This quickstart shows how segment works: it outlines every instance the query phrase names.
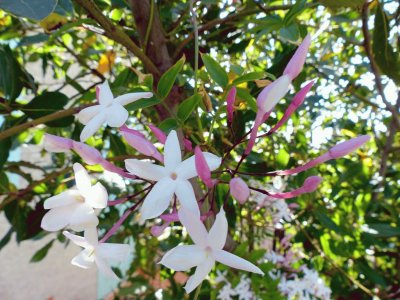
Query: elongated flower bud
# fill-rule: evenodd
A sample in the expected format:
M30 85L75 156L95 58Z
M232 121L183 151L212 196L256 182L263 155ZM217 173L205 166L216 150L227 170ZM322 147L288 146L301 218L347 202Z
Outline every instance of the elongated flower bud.
M307 34L307 35L304 39L287 65L283 73L284 75L288 75L292 81L294 79L298 76L302 69L304 65L305 61L311 42L311 38L310 34Z
M210 188L213 186L213 182L211 178L211 174L210 169L204 156L199 146L196 146L195 151L195 165L197 173L203 182Z
M101 154L98 150L83 143L79 142L73 141L73 149L86 163L90 165L101 164L104 160Z
M272 198L286 199L295 197L305 193L310 193L315 191L322 180L322 178L318 176L309 176L304 182L303 186L299 188L289 192L279 193L269 193L269 196L274 197Z
M43 145L45 150L49 152L53 152L57 153L64 152L68 152L72 147L72 142L74 142L70 139L65 138L49 134L45 134L44 136Z
M271 172L275 175L290 175L299 173L314 167L319 164L323 163L332 159L336 159L344 156L354 151L370 140L370 135L363 135L358 137L357 137L338 144L330 149L325 153L303 165L289 170L286 170Z
M228 123L232 123L233 119L234 110L234 106L236 95L236 87L232 87L228 93L226 101L227 103L227 113Z
M154 135L160 143L165 144L167 137L165 133L161 130L155 126L151 124L148 124L148 126Z
M183 138L183 142L184 146L187 151L193 151L193 148L192 143L189 139L185 138Z
M131 146L141 153L145 155L153 157L162 162L163 162L163 157L152 143L146 139L140 136L124 131L122 134L130 146Z
M282 117L278 122L267 134L271 134L278 130L291 116L294 112L304 101L306 95L314 84L314 81L312 81L305 86L293 97L292 101Z
M230 188L230 192L231 194L239 203L244 204L250 195L250 190L245 182L239 177L232 178L229 184Z
M135 135L139 137L145 138L145 135L140 132L140 131L132 129L126 126L126 124L125 124L119 128L121 132L125 132L130 134Z
M287 75L283 75L264 88L257 98L257 103L258 109L264 113L271 111L281 99L285 96L289 89L291 82L291 78Z

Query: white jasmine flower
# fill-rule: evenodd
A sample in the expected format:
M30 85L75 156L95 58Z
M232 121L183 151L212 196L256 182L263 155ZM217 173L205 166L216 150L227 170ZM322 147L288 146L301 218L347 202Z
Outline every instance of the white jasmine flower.
M192 211L198 219L200 213L193 189L189 179L197 176L195 161L195 155L183 161L181 157L181 151L177 134L173 129L169 134L166 140L164 151L164 166L156 165L149 162L142 161L135 159L129 159L125 160L126 169L131 173L147 180L158 181L147 196L142 205L140 211L142 220L154 218L162 214L167 208L174 194L176 195L181 205ZM203 154L208 165L211 171L217 169L220 165L221 159L213 154L205 152Z
M110 277L118 279L117 275L112 270L108 263L109 260L118 261L122 261L126 259L130 250L130 246L125 244L107 243L98 243L97 228L91 228L85 231L84 237L72 234L68 231L64 231L63 234L75 244L85 249L72 259L71 263L76 266L86 269L90 268L96 265L100 272Z
M128 118L129 114L127 110L123 106L140 99L145 98L149 98L154 95L150 92L129 93L115 98L114 97L107 81L104 82L104 83L96 87L96 97L99 103L98 105L91 106L84 109L79 112L77 117L80 122L85 125L85 126L81 133L80 139L83 143L85 141L90 137L100 128L103 123L105 123L111 127L119 127L123 125Z
M50 198L44 202L44 209L51 209L44 216L41 223L41 227L45 230L50 231L57 231L68 226L70 228L75 231L82 231L89 227L96 227L99 222L94 209L103 208L107 206L108 196L107 191L101 183L97 183L92 187L90 178L83 166L76 162L73 167L75 174L75 178L77 189L68 190Z
M230 300L234 299L232 297L236 296L236 294L235 290L233 290L231 285L229 282L221 288L218 293L217 298L217 299L222 300Z
M172 249L165 254L160 263L167 267L177 271L185 271L193 267L197 267L195 273L189 279L184 287L187 293L193 291L206 277L213 267L216 261L231 267L263 275L264 273L255 265L237 256L226 251L222 250L226 241L228 229L228 225L225 213L221 208L212 227L208 233L206 228L197 215L193 214L192 211L182 207L178 213L180 221L185 227L195 244L196 245L181 245Z

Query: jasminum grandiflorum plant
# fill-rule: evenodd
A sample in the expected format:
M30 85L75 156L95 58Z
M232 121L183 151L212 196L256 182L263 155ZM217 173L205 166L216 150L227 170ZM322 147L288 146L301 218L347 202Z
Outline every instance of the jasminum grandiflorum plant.
M231 267L263 275L264 273L255 265L235 255L223 250L226 241L228 230L228 223L223 209L216 215L216 220L208 233L204 225L197 216L190 211L183 207L178 212L180 221L187 231L196 245L183 245L175 247L166 253L160 262L167 267L177 271L186 271L195 266L197 271L188 280L184 288L188 294L195 289L205 278L214 266L216 261Z
M104 83L96 87L96 97L99 103L100 104L88 107L80 111L78 115L78 120L85 126L81 133L80 139L83 143L85 141L90 137L105 123L111 127L121 127L127 120L129 115L128 111L123 107L128 104L143 98L149 98L153 96L153 94L149 92L127 93L129 94L122 95L115 98L114 97L107 81L104 82Z
M92 227L85 230L84 237L72 234L66 230L62 233L75 244L85 249L72 259L71 263L74 265L84 269L92 268L95 264L101 273L112 278L118 279L117 275L114 273L109 264L110 262L120 262L125 260L129 254L130 250L130 246L126 244L104 243L98 241L97 228Z
M182 161L180 145L176 131L172 130L167 137L164 148L164 166L157 165L152 163L135 159L129 159L125 160L126 169L131 173L140 177L157 182L144 200L143 204L140 209L141 219L144 220L157 217L163 213L169 205L174 194L176 195L181 205L189 209L198 217L201 216L192 185L190 184L189 179L197 176L194 156ZM212 153L204 153L205 159L212 170L217 169L221 163L221 159Z
M45 230L50 231L57 231L62 229L68 227L75 231L82 231L90 227L96 227L99 222L96 214L95 209L101 209L107 207L108 194L103 185L99 182L94 185L91 184L91 180L85 169L79 163L75 163L73 167L75 176L76 185L76 189L70 189L44 201L44 208L49 210L44 216L41 223L41 227Z
M129 245L104 243L132 221L140 221L136 226L149 226L150 230L143 228L143 232L150 232L154 239L167 239L173 235L175 239L172 246L164 247L156 252L162 259L153 258L164 266L178 272L196 269L186 282L185 289L188 294L198 287L215 266L219 269L220 264L236 269L250 272L246 277L239 277L241 284L235 287L229 283L223 295L256 295L251 289L251 273L262 274L261 280L274 280L266 262L275 258L272 254L255 264L257 260L250 257L270 250L270 240L251 239L252 246L239 256L232 254L237 244L251 243L244 233L250 228L261 235L269 228L285 231L290 225L292 212L296 209L296 203L287 204L286 200L316 191L323 181L322 177L314 175L302 177L303 184L297 188L273 190L266 182L266 178L279 178L304 172L322 163L345 156L369 141L369 136L360 136L340 143L318 157L291 169L265 172L253 172L251 162L244 171L242 163L251 156L256 139L267 138L277 132L302 104L315 81L308 82L294 96L281 118L264 133L257 135L277 104L291 89L291 83L299 74L304 64L311 41L311 36L307 34L281 75L258 94L255 121L244 136L234 134L234 122L246 122L238 119L235 103L239 89L229 83L221 96L218 111L224 111L226 102L226 114L220 114L225 120L219 124L228 134L224 137L229 148L222 147L211 131L194 133L188 130L183 121L166 123L156 126L147 122L147 116L138 118L131 124L126 124L129 114L123 106L138 99L152 97L152 92L132 93L114 98L106 81L96 88L99 104L84 109L78 113L78 120L86 125L81 134L81 142L48 134L44 138L44 146L47 151L69 156L75 159L74 153L93 169L111 172L123 178L127 187L120 192L123 196L109 199L105 188L99 183L93 185L84 167L78 163L73 164L77 189L70 189L46 200L44 206L48 211L42 221L42 228L49 231L56 231L66 228L85 232L83 237L64 231L65 236L85 249L72 260L73 264L86 269L95 265L104 273L115 276L108 264L107 259L124 260L129 252ZM127 146L128 152L120 157L126 168L110 160L107 146L101 150L83 143L99 129L103 123L116 128L110 131L115 139L121 138L121 143ZM119 220L107 223L108 229L98 241L96 227L99 223L96 211L107 206L118 214ZM281 243L287 256L285 266L292 267L290 245L282 239ZM193 241L193 245L176 245L186 237L180 232L185 230ZM185 101L185 109L190 105L189 113L196 114L198 102ZM264 196L261 202L251 201L253 192ZM201 127L202 123L213 118L199 118L197 124ZM253 214L262 215L256 221L252 220ZM130 186L134 186L135 193L128 192ZM183 115L181 106L178 115ZM236 222L235 217L240 217L240 222Z

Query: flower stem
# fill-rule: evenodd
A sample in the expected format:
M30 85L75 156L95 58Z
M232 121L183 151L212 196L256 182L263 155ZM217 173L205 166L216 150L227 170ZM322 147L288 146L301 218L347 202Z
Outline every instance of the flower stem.
M199 286L197 288L195 292L195 294L193 300L197 300L201 290L202 285L202 281Z

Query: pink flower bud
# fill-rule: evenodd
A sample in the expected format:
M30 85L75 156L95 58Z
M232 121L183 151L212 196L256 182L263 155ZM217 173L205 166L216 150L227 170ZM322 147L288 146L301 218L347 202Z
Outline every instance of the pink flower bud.
M157 159L162 162L163 162L163 157L152 143L146 139L140 136L134 134L130 132L123 131L122 134L130 146L131 146L141 153L145 155L153 157Z
M125 123L124 125L119 128L121 132L124 132L129 133L133 135L135 135L139 137L145 138L145 135L140 132L140 131L132 129L127 127Z
M155 225L151 227L151 233L154 237L158 237L163 234L164 230L169 226L170 222L166 222L166 223L160 226Z
M263 124L263 120L265 115L262 111L259 110L257 113L255 121L252 130L251 128L251 132L249 140L246 148L244 154L247 155L250 153L255 143L255 139L256 140L259 127Z
M258 109L264 113L271 111L281 99L285 96L289 89L291 82L291 78L287 75L283 75L277 79L263 89L257 98L257 103Z
M296 78L298 76L302 69L304 65L305 61L311 42L311 38L310 34L307 34L303 41L298 48L286 67L283 73L284 75L288 75L291 79L292 80Z
M230 192L231 194L239 203L244 204L250 195L250 190L245 182L239 177L234 177L236 178L231 179L229 184L230 188Z
M227 113L228 123L232 123L233 119L234 110L234 106L236 95L236 87L232 87L228 93L226 101L227 103Z
M370 137L369 135L364 135L357 137L344 142L340 143L333 147L327 152L312 160L301 166L288 170L282 170L269 173L267 174L281 175L279 176L286 175L290 175L299 173L314 167L319 164L324 163L329 160L339 158L344 156L354 151L368 141L369 141Z
M154 135L160 143L165 144L167 137L165 133L161 130L155 126L151 124L148 124L148 126Z
M185 138L183 138L183 142L184 146L187 151L193 151L193 148L192 143L189 139Z
M315 191L322 180L322 178L318 176L309 176L304 182L303 186L299 188L289 192L281 193L269 193L269 196L280 199L286 199L295 197L305 193L310 193Z
M104 160L101 154L98 150L83 143L79 142L73 141L73 149L86 163L90 165L101 164Z
M205 158L199 146L196 146L195 151L195 165L197 173L201 179L209 188L213 187L213 182L211 178L211 173L209 167Z
M65 138L49 134L45 134L44 137L43 146L44 144L44 149L49 152L53 152L57 153L62 152L67 152L72 149L72 145L73 141L70 139Z
M329 153L332 159L334 159L342 157L354 151L370 140L370 136L368 135L363 135L357 137L338 144L333 147L329 150Z

